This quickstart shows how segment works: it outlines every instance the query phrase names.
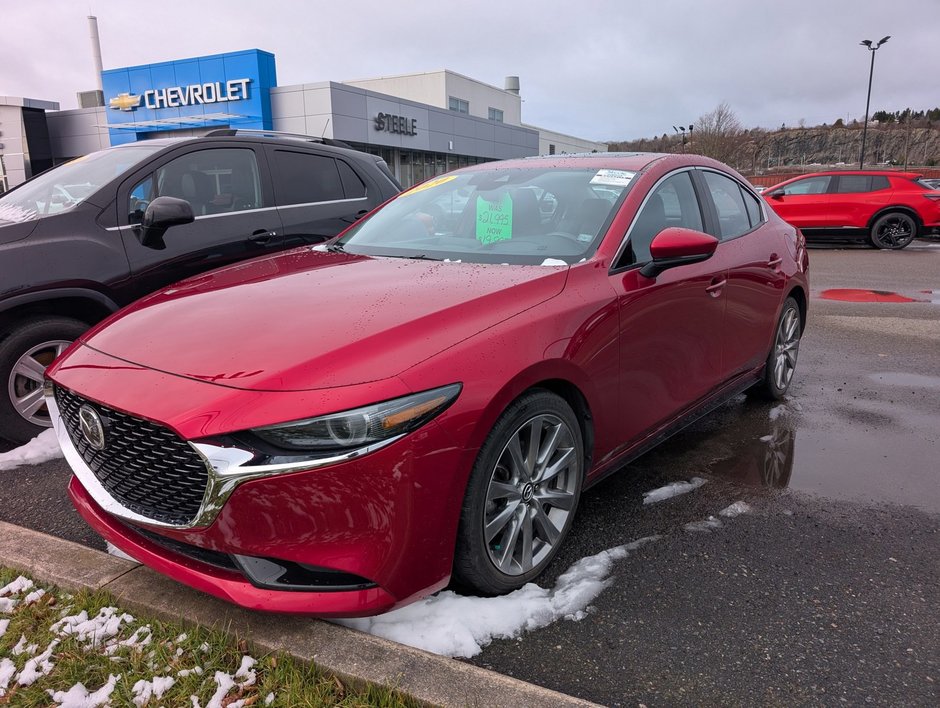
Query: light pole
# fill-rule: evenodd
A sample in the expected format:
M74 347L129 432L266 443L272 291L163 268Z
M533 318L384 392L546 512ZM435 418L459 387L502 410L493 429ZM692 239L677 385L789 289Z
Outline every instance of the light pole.
M871 53L871 61L866 104L865 119L863 130L863 137L861 149L859 169L863 169L865 155L865 151L869 113L871 90L875 57L875 53L878 48L889 40L891 36L885 36L876 43L866 39L860 42L861 45L866 46Z

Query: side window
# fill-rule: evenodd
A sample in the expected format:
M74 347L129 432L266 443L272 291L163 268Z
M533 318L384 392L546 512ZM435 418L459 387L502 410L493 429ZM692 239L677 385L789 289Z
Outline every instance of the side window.
M891 186L887 177L882 175L876 175L871 177L871 191L875 191L885 189L887 189Z
M785 195L797 195L820 194L826 193L828 189L831 176L818 176L797 181L785 187L784 192Z
M871 177L864 175L840 175L836 189L837 193L861 193L871 191Z
M703 175L717 213L721 240L729 240L750 230L751 224L741 192L739 185L733 180L723 175L709 171L703 171Z
M129 194L128 212L128 222L131 224L140 224L147 207L152 200L153 178L152 173L134 187Z
M196 216L227 213L263 207L261 184L257 162L253 149L234 148L201 150L189 153L173 160L155 171L153 178L157 187L152 191L153 196L168 196L183 199L190 203Z
M678 226L703 231L703 225L701 212L689 172L685 171L672 176L663 181L652 193L637 215L629 232L627 247L617 267L644 263L650 260L650 245L654 237L662 230L670 226Z
M278 179L276 186L277 203L281 206L339 200L344 199L343 186L335 160L331 157L327 157L310 153L276 150L274 154Z
M336 161L339 172L345 196L346 199L363 198L367 197L367 192L366 187L362 180L359 176L348 164L341 160Z
M742 188L741 191L747 211L751 227L753 228L757 226L763 221L762 217L762 213L758 199L749 192Z

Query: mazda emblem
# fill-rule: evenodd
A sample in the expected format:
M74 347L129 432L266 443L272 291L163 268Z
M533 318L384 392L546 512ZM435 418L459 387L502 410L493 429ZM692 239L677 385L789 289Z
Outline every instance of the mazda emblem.
M96 450L103 450L106 445L104 428L100 417L96 410L87 404L81 406L78 412L81 431L84 438L91 447Z

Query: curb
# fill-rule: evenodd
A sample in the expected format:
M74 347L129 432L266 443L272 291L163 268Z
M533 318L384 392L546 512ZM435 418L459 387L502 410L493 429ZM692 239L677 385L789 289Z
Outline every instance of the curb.
M318 667L358 686L368 682L392 687L426 704L445 706L478 706L516 708L523 706L591 706L595 704L493 672L486 669L316 619L253 612L230 605L165 577L141 565L72 542L0 521L0 565L29 573L36 579L71 591L104 589L112 594L123 606L159 619L219 628L240 634L262 652L284 651L300 661L315 662Z

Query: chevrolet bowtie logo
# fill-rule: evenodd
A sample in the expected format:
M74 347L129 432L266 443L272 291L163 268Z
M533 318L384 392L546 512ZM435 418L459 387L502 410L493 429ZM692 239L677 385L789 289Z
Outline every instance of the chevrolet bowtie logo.
M127 93L120 93L114 98L110 99L109 103L111 109L126 111L131 111L140 105L141 97L137 95L131 95Z

